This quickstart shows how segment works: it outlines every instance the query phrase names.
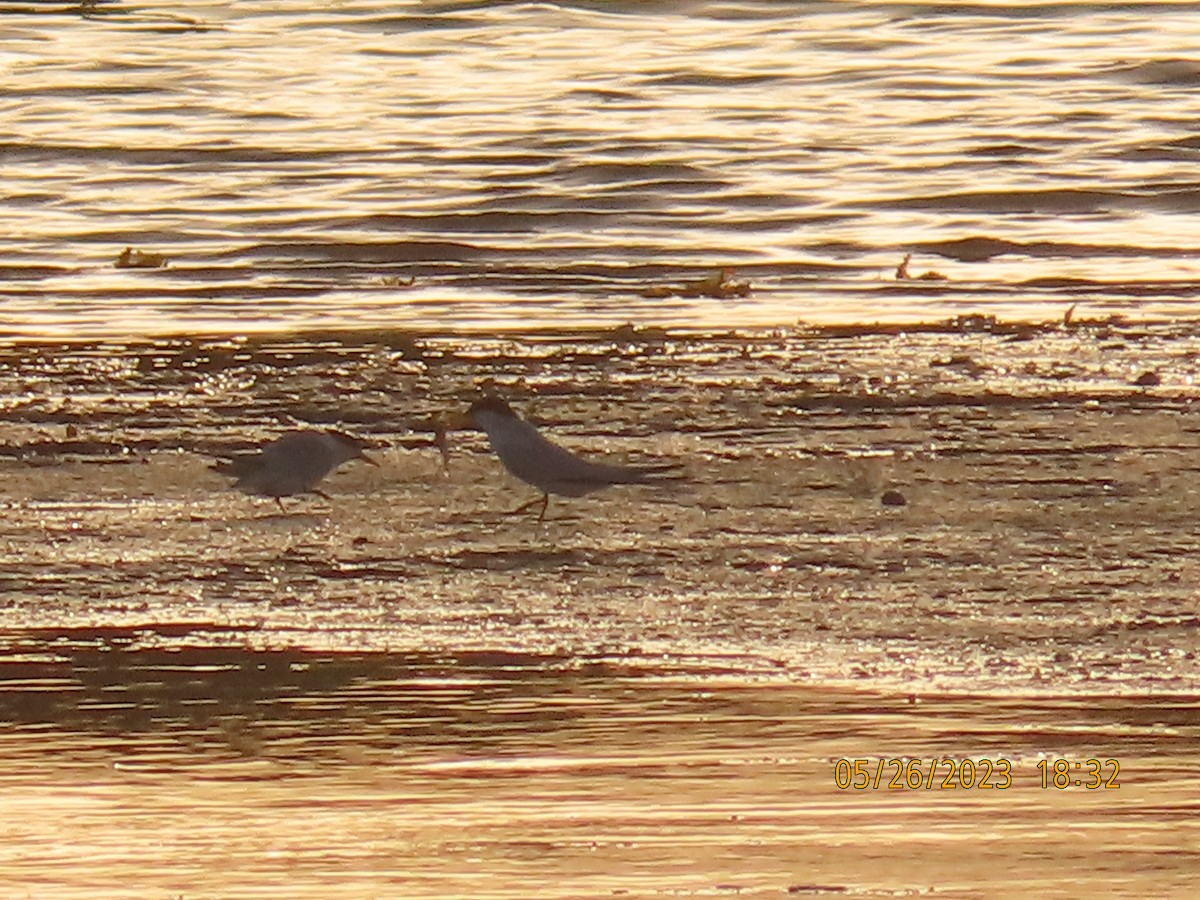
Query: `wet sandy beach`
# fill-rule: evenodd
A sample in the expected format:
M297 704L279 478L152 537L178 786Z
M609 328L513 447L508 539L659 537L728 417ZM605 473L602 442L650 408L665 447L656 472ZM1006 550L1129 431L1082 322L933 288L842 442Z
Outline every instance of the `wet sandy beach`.
M1193 413L1200 334L1189 324L1088 323L1040 327L969 317L936 327L693 334L631 329L508 337L372 332L0 348L3 732L1 879L23 896L372 896L1189 896L1200 872L1196 521L1200 431ZM568 447L627 460L682 459L688 478L678 489L622 488L581 500L553 500L546 524L503 512L529 499L473 434L454 435L448 475L431 443L434 418L459 409L488 385ZM292 499L287 509L230 491L207 467L209 454L241 450L296 423L336 424L372 439L381 468L349 465L324 486L334 499ZM1015 782L1007 790L841 790L833 782L837 759L1009 759ZM1041 789L1038 760L1119 760L1119 789Z

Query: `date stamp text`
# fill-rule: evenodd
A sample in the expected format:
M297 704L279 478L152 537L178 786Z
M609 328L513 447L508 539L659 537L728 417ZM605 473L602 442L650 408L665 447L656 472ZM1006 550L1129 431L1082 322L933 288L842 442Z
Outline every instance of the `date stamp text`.
M1014 767L1010 760L1003 758L951 759L881 758L876 759L844 758L836 760L833 773L835 786L841 790L1004 790L1014 785ZM1092 758L1078 760L1061 759L1042 759L1035 766L1041 789L1083 788L1089 790L1108 790L1119 789L1120 764L1117 760Z

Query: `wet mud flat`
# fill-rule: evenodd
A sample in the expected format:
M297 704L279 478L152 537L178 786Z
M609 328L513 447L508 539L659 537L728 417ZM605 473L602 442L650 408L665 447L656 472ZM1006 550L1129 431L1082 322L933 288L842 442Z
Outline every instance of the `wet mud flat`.
M101 895L141 862L125 839L154 830L163 854L137 885L182 894L314 895L336 883L355 896L843 895L989 896L1003 890L1005 867L1026 867L1022 895L1077 896L1081 882L1128 896L1189 894L1197 871L1198 631L1196 363L1200 333L1188 324L1089 323L1045 328L968 318L936 327L693 334L644 329L492 337L378 332L0 348L1 683L7 814L0 875L29 894ZM481 388L495 389L564 445L622 460L682 459L688 479L675 489L621 488L581 500L552 500L547 522L504 514L533 495L506 475L477 434L454 434L448 474L431 440L437 417L462 409ZM210 454L241 450L296 423L338 425L371 439L382 467L347 466L324 485L332 497L274 503L238 495L206 468ZM842 790L832 783L836 759L927 758L1010 758L1021 777L1011 792ZM1035 764L1042 757L1119 759L1119 790L1042 790ZM944 859L986 843L984 862L952 870ZM248 844L239 824L250 814L263 837ZM212 867L194 861L217 847L231 854Z

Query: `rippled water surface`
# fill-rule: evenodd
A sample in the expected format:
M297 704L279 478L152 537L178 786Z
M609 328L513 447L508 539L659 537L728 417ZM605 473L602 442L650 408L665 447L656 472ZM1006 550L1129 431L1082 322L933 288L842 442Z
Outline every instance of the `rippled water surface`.
M1200 211L1200 11L1195 3L297 2L134 4L0 3L0 884L6 897L936 897L1200 897L1200 530L1196 213ZM505 513L530 498L474 435L454 434L445 472L432 436L482 388L498 391L555 439L590 455L680 463L683 481L552 502L545 524ZM348 466L285 509L234 492L207 464L294 427L338 424L368 439L380 466ZM837 764L935 761L1010 762L1011 788L838 787ZM1112 787L1041 787L1039 761L1120 766Z
M1193 3L1080 3L696 2L602 3L312 2L141 4L99 1L90 11L64 3L7 3L2 9L0 125L6 227L0 231L0 285L6 329L20 335L248 330L391 323L459 329L638 321L715 325L940 318L967 309L1032 320L1060 314L1069 304L1137 315L1187 315L1199 285L1195 260L1200 63L1183 54L1200 41L1200 12ZM664 289L728 266L752 286L748 297L662 296ZM165 270L113 269L123 248L166 256ZM914 276L935 269L949 280L895 282L894 270L908 251Z
M1095 702L1088 710L1065 698L912 697L803 689L768 676L752 681L617 662L499 654L379 656L147 649L144 632L59 633L56 659L0 671L0 710L11 724L0 737L5 766L0 776L0 870L11 895L79 897L165 896L506 898L879 896L1187 897L1195 894L1199 809L1194 792L1197 698L1161 696ZM929 767L1004 759L1012 768L985 788L920 776L914 788L893 782L896 764L865 790L837 787L838 760L863 760L873 775L882 757ZM1042 788L1039 760L1104 758L1106 788Z

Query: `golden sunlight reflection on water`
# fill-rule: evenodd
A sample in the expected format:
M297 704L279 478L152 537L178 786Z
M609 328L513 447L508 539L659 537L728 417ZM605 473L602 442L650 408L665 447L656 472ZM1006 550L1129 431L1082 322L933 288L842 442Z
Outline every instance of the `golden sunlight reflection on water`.
M5 897L868 897L1200 897L1195 507L1196 213L1200 65L1179 56L1200 40L1196 3L590 2L280 2L255 4L6 3L0 117L9 227L0 230L0 647L0 886ZM634 491L559 505L544 526L500 515L521 492L477 439L464 438L445 477L430 443L434 425L486 384L574 448L685 460L691 484L678 495ZM207 463L298 424L351 426L378 441L383 468L331 477L330 497L267 510L218 482ZM838 763L879 777L892 759L929 769L938 760L1011 763L1011 788L837 786ZM1119 788L1042 787L1039 762L1119 764Z
M125 651L77 655L70 664L9 663L0 690L7 725L0 734L0 878L11 896L449 897L760 896L864 894L890 896L1185 896L1194 883L1200 839L1194 789L1196 698L1109 698L1088 707L1043 698L907 697L799 687L775 680L633 671L617 663L583 672L552 659L247 654L192 649L173 653ZM880 758L1011 760L1011 789L887 789L839 790L834 781L837 759L864 759L874 768ZM1120 759L1119 790L1041 789L1037 760L1097 755Z
M704 327L939 320L964 310L1027 320L1055 319L1069 304L1126 315L1189 316L1200 278L1186 234L1200 203L1193 181L1196 66L1179 56L1181 36L1200 35L1194 4L1155 4L1152 19L1137 5L782 3L362 3L186 4L181 12L105 2L84 17L56 4L12 4L5 12L10 103L0 105L8 201L21 224L0 234L0 289L7 331L20 337L217 333L327 327L511 329L552 324L609 326L626 321ZM731 266L753 286L742 303L707 297L663 299L660 291ZM906 251L947 281L897 286L892 274ZM167 269L113 269L124 247L167 257Z

